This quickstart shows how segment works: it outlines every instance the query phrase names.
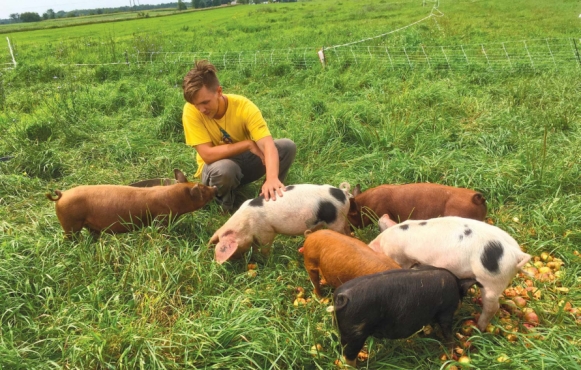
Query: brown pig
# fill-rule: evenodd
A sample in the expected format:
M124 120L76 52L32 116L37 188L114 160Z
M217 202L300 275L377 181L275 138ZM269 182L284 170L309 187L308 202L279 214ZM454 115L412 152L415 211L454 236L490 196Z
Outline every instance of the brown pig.
M45 194L48 199L56 202L56 214L64 230L66 237L80 232L84 226L96 237L103 230L110 233L121 233L131 231L137 227L149 225L156 218L161 219L166 225L170 218L174 219L186 213L197 210L213 199L216 193L216 188L188 182L183 173L175 168L174 172L177 183L173 185L143 188L115 185L99 185L79 186L63 192L55 190L56 197L49 193Z
M428 183L414 183L401 185L381 185L362 192L358 183L354 190L353 196L350 200L350 207L348 218L353 227L360 228L371 224L373 219L377 219L386 213L391 219L399 223L409 219L422 220L446 216L456 216L483 221L487 213L486 200L481 193L468 189Z
M328 284L336 288L348 281L357 277L376 273L388 270L401 268L396 262L382 253L375 252L362 241L328 229L323 229L312 233L306 232L306 239L301 249L304 256L304 263L317 296L321 298L320 275L324 276Z

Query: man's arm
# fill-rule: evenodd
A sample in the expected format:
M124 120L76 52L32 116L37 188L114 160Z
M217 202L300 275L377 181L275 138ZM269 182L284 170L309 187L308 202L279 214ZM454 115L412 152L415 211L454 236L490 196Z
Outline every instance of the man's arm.
M264 154L263 162L266 168L266 179L262 187L261 193L267 201L268 199L276 200L277 192L280 197L283 197L284 184L278 179L279 171L279 156L278 151L271 136L267 136L255 142Z
M206 164L210 164L219 160L232 157L245 152L249 151L261 158L262 162L265 163L265 157L262 150L257 145L254 141L250 140L243 141L231 144L226 144L215 146L211 143L205 143L194 146L195 149ZM277 155L277 173L278 171L278 153Z

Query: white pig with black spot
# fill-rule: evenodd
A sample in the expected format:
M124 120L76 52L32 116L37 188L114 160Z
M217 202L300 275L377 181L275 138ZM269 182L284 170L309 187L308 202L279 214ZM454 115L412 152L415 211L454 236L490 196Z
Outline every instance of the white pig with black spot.
M434 266L447 269L461 279L474 278L482 287L483 310L478 322L479 329L483 331L499 308L499 297L519 270L530 260L531 256L521 251L519 244L507 233L498 227L479 221L458 217L444 217L425 220L408 220L398 225L385 214L379 221L379 226L382 233L368 245L373 249L384 253L405 269L417 264Z
M323 227L346 234L349 232L349 225L346 217L349 209L349 183L342 183L339 189L329 185L302 184L287 186L282 197L267 201L261 196L244 202L228 221L213 234L209 244L215 246L215 258L220 264L233 257L240 257L253 246L260 247L269 247L277 234L292 235L303 235L305 231ZM261 252L267 252L269 248L262 248Z

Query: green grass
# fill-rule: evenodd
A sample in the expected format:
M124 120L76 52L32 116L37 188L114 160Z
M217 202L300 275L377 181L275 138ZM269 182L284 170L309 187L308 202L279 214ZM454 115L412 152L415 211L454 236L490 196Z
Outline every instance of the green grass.
M248 273L246 260L217 265L206 243L217 227L228 219L213 205L182 218L166 229L148 228L132 233L76 242L66 241L46 192L86 184L127 184L144 178L169 177L177 167L190 176L195 172L194 151L184 144L180 119L183 100L180 83L190 66L186 62L74 67L69 63L123 60L124 50L203 51L219 52L328 46L376 35L406 25L430 13L418 3L312 1L299 3L239 6L161 18L9 34L17 49L18 69L0 72L0 156L11 155L14 159L0 163L0 368L280 368L331 369L340 352L338 334L324 305L311 300L306 306L293 306L298 286L311 298L312 288L297 251L303 238L278 236L271 257L247 256L258 263L257 276ZM413 69L365 59L354 61L329 57L328 68L287 62L218 66L224 91L249 96L261 109L275 137L291 137L300 148L286 183L361 183L364 189L384 183L432 182L477 189L487 195L490 218L536 257L544 250L565 261L564 273L554 282L533 282L542 292L542 299L529 301L542 321L534 334L520 330L514 343L499 335L474 333L469 354L473 368L580 368L579 320L558 306L562 300L580 308L580 257L574 253L581 243L580 105L581 77L575 63L534 68L474 66L460 69L419 67ZM440 10L446 15L362 46L403 46L496 43L517 39L578 37L578 6L575 2L440 1ZM370 360L361 367L437 369L450 363L439 360L443 350L435 339L416 336L404 341L369 340ZM456 317L456 329L480 307L467 298ZM371 227L356 234L366 242L375 237L377 231ZM313 357L308 351L318 342L324 349ZM502 354L512 360L509 364L496 361ZM524 278L516 277L512 286L524 285ZM554 288L569 287L567 295Z

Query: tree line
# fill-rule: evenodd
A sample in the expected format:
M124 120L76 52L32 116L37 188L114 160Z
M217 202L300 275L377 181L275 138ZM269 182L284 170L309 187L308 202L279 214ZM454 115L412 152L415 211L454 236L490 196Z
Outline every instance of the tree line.
M114 13L132 11L141 11L155 9L170 8L174 8L180 11L188 9L188 5L181 0L176 3L167 3L156 5L148 5L126 6L114 8L106 8L75 10L67 12L62 10L55 12L53 9L49 9L41 15L35 12L14 13L9 15L9 19L0 19L0 23L38 22L45 20L64 18L69 18L81 16L109 14ZM229 4L249 4L267 2L295 2L298 0L280 0L276 1L270 0L266 1L256 0L191 0L190 7L196 9L219 6Z
M41 15L35 12L14 13L9 15L9 19L4 19L0 20L0 23L38 22L43 20L78 17L80 16L108 14L132 11L140 11L156 9L171 8L176 8L178 4L174 2L175 3L166 3L155 5L148 5L148 4L132 6L125 6L114 8L103 8L91 9L73 10L68 12L61 10L56 12L52 9L49 9Z

